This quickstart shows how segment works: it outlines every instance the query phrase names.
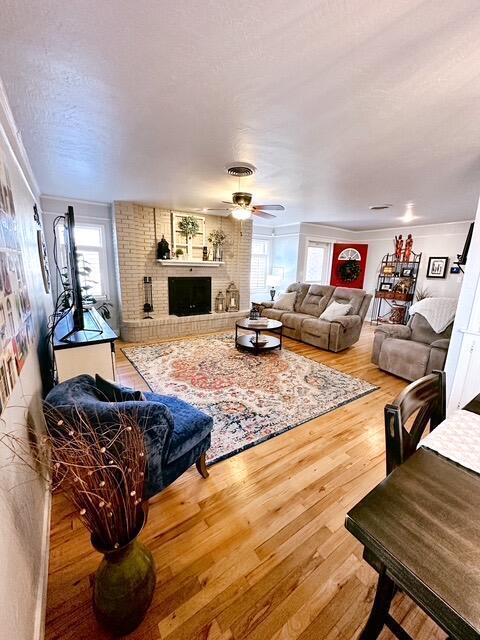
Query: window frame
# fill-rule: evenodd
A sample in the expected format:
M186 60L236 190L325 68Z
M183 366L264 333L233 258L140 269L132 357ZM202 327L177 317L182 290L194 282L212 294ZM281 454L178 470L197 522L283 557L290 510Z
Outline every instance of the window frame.
M106 223L98 221L85 220L77 215L75 223L75 228L91 228L98 229L100 233L100 245L96 245L78 244L75 238L75 245L79 256L84 251L98 253L99 258L100 280L100 285L102 293L96 294L92 292L91 295L100 303L110 299L110 292L108 272L108 249L106 241ZM59 257L62 269L67 267L63 231L63 227L61 224L56 227L58 235L57 240L63 249L59 253Z
M303 281L307 284L329 285L330 281L331 267L332 267L333 243L317 237L307 237L305 240L305 245L303 271L304 276ZM322 269L322 279L313 281L307 278L308 252L309 248L315 248L315 246L322 246L324 249L324 255Z

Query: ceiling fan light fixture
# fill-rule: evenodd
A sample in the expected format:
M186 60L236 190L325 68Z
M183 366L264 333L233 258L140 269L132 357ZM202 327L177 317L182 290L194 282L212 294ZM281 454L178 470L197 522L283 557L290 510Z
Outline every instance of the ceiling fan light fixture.
M385 204L375 205L368 206L371 211L380 211L391 208L394 205L386 203Z
M243 207L236 207L232 209L231 213L232 217L236 219L236 220L243 221L250 219L251 215L251 210Z

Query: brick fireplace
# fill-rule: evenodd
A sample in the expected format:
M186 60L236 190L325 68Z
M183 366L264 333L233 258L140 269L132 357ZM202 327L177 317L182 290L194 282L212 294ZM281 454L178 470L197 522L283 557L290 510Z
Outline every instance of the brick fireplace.
M241 230L240 223L231 218L205 215L205 236L215 229L222 228L228 236L229 241L224 250L223 264L205 263L189 263L182 261L158 262L156 258L157 243L163 235L172 246L172 214L181 213L122 201L114 204L114 229L117 252L117 266L121 303L121 335L124 340L134 342L195 334L231 328L238 317L244 317L250 307L249 288L252 228L252 221L244 222ZM220 289L224 292L232 280L240 290L240 312L215 313L181 316L169 315L169 278L186 278L211 278L211 299L210 309L214 310L214 300ZM144 299L143 276L152 276L153 311L151 320L144 319L143 307Z

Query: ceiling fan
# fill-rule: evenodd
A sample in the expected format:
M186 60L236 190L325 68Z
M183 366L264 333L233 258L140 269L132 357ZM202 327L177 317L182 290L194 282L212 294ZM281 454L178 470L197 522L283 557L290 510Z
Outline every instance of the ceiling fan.
M251 193L238 191L232 194L232 202L222 201L225 205L231 205L231 207L213 208L206 209L206 211L221 211L230 210L232 217L238 220L248 220L252 215L267 219L277 217L267 211L283 211L286 209L281 205L252 205L251 202L253 197Z

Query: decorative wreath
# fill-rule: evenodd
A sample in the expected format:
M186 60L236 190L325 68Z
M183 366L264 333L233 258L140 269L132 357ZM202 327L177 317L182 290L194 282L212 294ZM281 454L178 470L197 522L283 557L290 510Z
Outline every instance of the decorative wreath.
M360 263L356 260L348 260L341 263L338 268L338 272L341 280L345 282L353 282L358 279L361 273Z

